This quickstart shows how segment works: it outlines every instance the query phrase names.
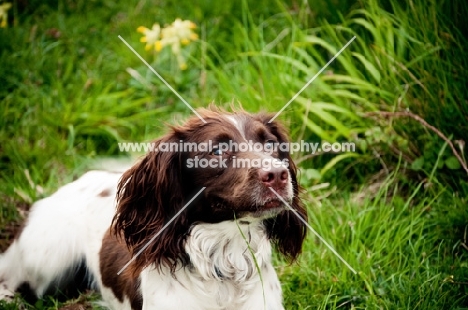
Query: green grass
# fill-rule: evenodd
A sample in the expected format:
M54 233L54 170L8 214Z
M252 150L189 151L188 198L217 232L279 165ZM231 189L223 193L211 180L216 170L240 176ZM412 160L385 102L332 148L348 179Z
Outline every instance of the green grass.
M466 208L468 193L467 175L447 142L451 141L464 161L466 148L468 64L465 56L468 6L461 2L416 0L406 3L394 0L378 1L321 0L312 2L270 1L192 2L183 0L178 2L168 1L74 1L15 3L10 13L9 28L0 28L0 238L8 238L11 222L22 223L21 215L36 200L49 194L87 169L93 161L105 157L135 155L118 153L117 141L148 141L163 133L167 123L175 123L190 115L190 111L116 36L121 35L175 88L195 107L207 106L210 102L226 107L239 102L248 111L278 111L354 35L355 40L278 118L289 126L293 141L353 141L358 146L355 154L298 155L305 201L309 209L310 223L358 272L356 276L310 233L298 264L289 265L277 258L287 309L468 309L468 281L467 248L468 214ZM170 23L178 17L195 21L200 39L184 49L189 69L180 72L174 56L166 50L158 55L145 51L136 27ZM380 112L413 112L446 136L446 142L425 124L408 117L384 117ZM32 309L58 309L64 304L48 296ZM99 297L84 295L78 302L86 303ZM17 309L17 305L0 305L0 309Z
M459 246L459 233L466 229L466 215L461 204L455 208L457 199L452 197L442 189L437 197L430 196L419 201L414 198L402 198L399 194L402 185L392 175L380 185L377 192L370 192L367 187L356 193L340 195L329 189L332 196L322 200L317 205L310 208L311 223L324 238L332 243L337 251L358 271L358 275L354 275L332 254L321 244L311 237L306 244L305 252L300 261L299 266L287 267L282 270L287 308L296 309L314 308L325 309L345 308L366 309L458 309L465 306L468 301L466 283L460 283L467 277L466 251ZM451 222L441 223L437 216L445 213L450 213L459 217L461 226ZM428 192L421 187L414 187L412 196L424 195ZM313 195L323 195L326 190Z

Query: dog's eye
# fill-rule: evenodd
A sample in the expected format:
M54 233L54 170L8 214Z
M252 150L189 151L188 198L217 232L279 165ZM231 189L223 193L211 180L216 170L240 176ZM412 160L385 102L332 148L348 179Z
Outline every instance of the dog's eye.
M265 143L265 150L273 150L274 146L276 142L273 140L267 140Z
M211 155L220 156L224 155L223 154L223 151L221 149L217 148L213 148L211 152Z

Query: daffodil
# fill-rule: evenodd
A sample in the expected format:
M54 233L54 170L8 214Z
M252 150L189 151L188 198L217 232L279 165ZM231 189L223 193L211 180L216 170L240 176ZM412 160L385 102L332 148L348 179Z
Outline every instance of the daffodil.
M7 3L9 2L1 4L0 5L0 26L1 28L5 28L7 26L8 16L7 12L11 7L11 3Z
M140 40L141 42L146 43L146 48L144 49L149 50L156 47L155 46L160 38L161 33L161 29L159 24L154 24L151 29L141 26L137 28L137 31L145 35Z

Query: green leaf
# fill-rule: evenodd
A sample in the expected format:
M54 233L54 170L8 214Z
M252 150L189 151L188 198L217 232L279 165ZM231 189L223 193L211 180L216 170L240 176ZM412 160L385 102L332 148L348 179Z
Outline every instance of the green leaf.
M315 169L305 169L304 172L305 177L307 180L311 180L311 179L315 180L319 180L321 177L321 175L319 171Z
M372 76L377 83L380 83L380 79L381 79L380 73L375 66L362 55L357 53L352 53L353 56L359 59L364 66L365 68Z
M345 153L336 156L327 163L322 169L320 173L323 175L336 165L339 162L344 159L352 157L358 157L358 154L354 153Z
M411 167L414 170L421 170L423 168L424 162L424 157L420 157L418 158L412 162Z
M461 168L461 165L457 158L454 156L452 156L445 160L445 164L449 169L453 170L457 170Z

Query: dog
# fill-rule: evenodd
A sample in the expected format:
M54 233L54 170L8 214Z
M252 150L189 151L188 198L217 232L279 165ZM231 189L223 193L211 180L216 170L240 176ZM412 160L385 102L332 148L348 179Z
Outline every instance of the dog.
M86 284L100 292L104 303L111 309L262 309L275 310L284 309L280 282L272 264L272 247L292 262L299 256L306 233L306 228L298 216L307 221L307 213L299 197L299 185L296 178L296 168L288 152L274 147L289 141L286 130L267 113L251 114L244 111L228 112L215 109L199 110L200 118L194 116L181 125L171 127L168 134L153 142L154 149L124 173L108 171L89 171L77 180L62 187L52 195L35 203L19 236L0 258L0 299L8 299L25 286L36 298L62 290L77 274L80 267L85 267ZM269 163L269 168L245 165L251 162ZM242 143L263 148L241 150ZM179 150L166 151L167 146L180 146ZM194 146L189 150L181 149L183 145Z

